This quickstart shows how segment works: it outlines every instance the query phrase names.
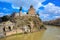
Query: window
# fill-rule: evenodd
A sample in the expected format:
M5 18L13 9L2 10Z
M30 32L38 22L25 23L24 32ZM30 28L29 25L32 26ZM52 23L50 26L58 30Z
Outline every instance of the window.
M11 27L10 26L8 27L11 32Z
M3 29L4 33L5 31L5 26Z

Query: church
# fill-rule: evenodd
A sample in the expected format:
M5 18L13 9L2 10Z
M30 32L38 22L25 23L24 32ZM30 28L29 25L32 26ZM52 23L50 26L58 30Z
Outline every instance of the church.
M20 13L15 13L15 12L11 15L15 17L20 16L38 16L38 15L35 10L33 6L31 4L30 8L29 8L27 13L25 15L22 11L22 7L20 7L19 12Z

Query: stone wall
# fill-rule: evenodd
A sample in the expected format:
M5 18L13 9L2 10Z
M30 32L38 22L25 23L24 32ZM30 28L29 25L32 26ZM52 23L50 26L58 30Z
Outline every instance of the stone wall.
M0 38L5 37L3 30L3 28L0 24Z
M15 34L23 33L25 32L20 29L16 29L8 32L6 32L6 36L9 36Z

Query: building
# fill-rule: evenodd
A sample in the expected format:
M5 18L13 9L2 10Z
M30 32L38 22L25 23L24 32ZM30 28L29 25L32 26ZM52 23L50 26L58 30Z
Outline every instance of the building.
M36 12L32 5L31 4L29 11L28 9L28 14L31 15L35 15L36 13Z
M36 12L33 6L31 5L27 13L23 14L22 10L22 6L21 8L20 6L19 13L17 13L15 12L12 16L16 17L19 16L37 16Z
M10 21L5 21L7 22L3 22L4 28L5 26L5 31L9 31L13 30L14 26L14 23Z

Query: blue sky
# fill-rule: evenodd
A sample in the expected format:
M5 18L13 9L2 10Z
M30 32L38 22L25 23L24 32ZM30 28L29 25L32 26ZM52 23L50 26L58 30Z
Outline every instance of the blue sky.
M44 21L52 20L58 18L60 18L60 0L31 0L33 1L29 0L0 0L0 17L4 15L9 15L13 12L19 12L19 9L21 5L23 8L23 10L22 10L24 13L27 12L31 4L32 5L33 5L36 10L36 13L37 11L40 15L40 18Z

